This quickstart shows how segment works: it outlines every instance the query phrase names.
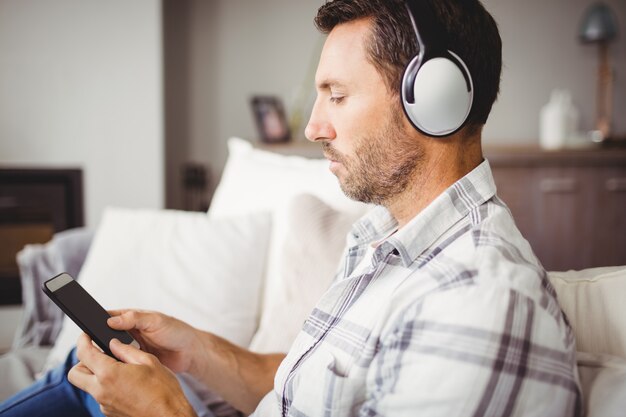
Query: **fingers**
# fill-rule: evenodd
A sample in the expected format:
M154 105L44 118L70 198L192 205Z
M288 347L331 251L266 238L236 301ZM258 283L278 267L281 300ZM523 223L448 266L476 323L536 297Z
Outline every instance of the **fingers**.
M116 339L112 339L109 346L113 354L124 363L142 365L154 365L158 360L152 355L138 349L134 346L125 344Z
M93 345L89 336L83 333L79 338L77 342L77 356L80 362L72 368L68 373L68 380L77 387L85 391L92 393L99 385L97 374L108 373L111 368L117 364L115 360L103 353Z
M114 310L109 312L113 316L107 320L107 324L112 328L118 330L131 330L135 329L140 330L148 330L155 327L157 323L161 320L161 316L157 313L137 310Z
M108 314L114 317L117 316L118 316L126 312L131 311L130 309L117 309L115 310L107 310Z
M154 312L149 310L135 309L114 309L112 310L107 310L110 316L118 316L128 312L134 311L146 313L150 313Z
M100 371L109 367L116 363L116 360L105 354L93 345L91 340L87 334L83 333L79 338L77 342L77 356L80 362L90 370L96 374Z
M68 380L75 386L81 390L89 392L97 383L95 375L83 364L80 362L73 366L68 373Z

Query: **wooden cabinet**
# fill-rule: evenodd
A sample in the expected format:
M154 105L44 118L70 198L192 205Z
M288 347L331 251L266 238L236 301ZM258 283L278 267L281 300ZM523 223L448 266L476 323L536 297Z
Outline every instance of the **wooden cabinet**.
M626 149L569 150L548 152L530 148L485 148L485 155L490 162L498 189L498 194L508 205L522 234L527 238L544 267L549 270L579 269L598 266L626 265Z
M38 169L16 168L0 168L0 305L21 303L21 289L16 255L26 244L47 242L55 233L71 228L83 226L83 190L82 169Z

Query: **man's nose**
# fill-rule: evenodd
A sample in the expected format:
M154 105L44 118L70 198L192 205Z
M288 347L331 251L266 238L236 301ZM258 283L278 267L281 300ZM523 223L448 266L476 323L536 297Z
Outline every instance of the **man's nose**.
M330 122L324 109L323 110L317 101L314 106L308 123L305 129L305 137L312 142L336 139L336 133L331 122Z

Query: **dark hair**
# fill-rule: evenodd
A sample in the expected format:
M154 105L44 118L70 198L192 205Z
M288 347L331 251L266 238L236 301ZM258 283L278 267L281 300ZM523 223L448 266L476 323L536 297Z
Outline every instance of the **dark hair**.
M474 101L468 120L468 126L475 128L486 123L489 114L498 94L502 67L501 40L495 20L485 9L479 0L424 0L429 2L434 12L435 17L447 36L448 48L460 56L466 64L472 76L474 84ZM317 28L322 32L328 34L336 25L364 18L372 18L373 26L370 42L366 46L371 62L383 77L390 91L399 94L403 73L406 65L418 52L417 40L405 4L405 0L334 0L326 3L319 8L315 21Z

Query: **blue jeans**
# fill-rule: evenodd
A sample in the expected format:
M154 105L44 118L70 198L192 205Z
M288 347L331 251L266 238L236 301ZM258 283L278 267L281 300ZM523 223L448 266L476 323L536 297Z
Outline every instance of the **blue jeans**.
M49 372L29 387L0 404L0 417L15 417L20 416L37 417L41 416L50 417L103 417L99 405L92 396L72 385L67 378L67 373L77 362L75 349L70 352L64 363ZM195 410L199 417L212 417L213 415L201 400L189 388L183 381L179 379L182 388L188 400Z

